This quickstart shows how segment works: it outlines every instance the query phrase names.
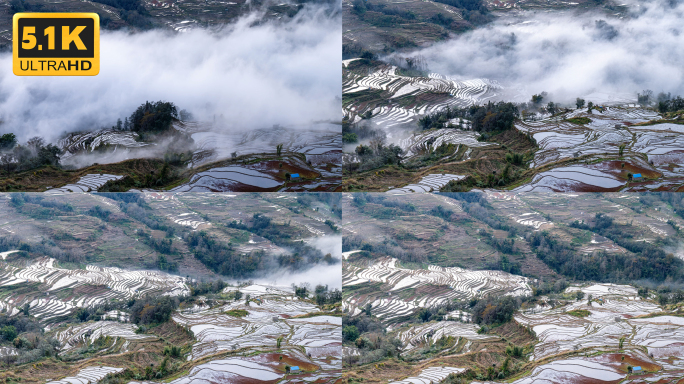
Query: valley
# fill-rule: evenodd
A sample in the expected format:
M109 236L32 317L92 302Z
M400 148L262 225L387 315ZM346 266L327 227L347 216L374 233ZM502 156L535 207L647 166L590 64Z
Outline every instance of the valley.
M434 74L424 77L398 76L400 68L377 63L363 64L363 59L345 61L344 105L348 132L365 139L344 146L345 191L390 191L394 192L453 191L487 188L542 192L608 192L679 191L683 186L682 171L678 166L682 143L681 114L664 114L631 100L607 100L591 108L563 108L554 113L534 112L532 106L521 106L509 132L476 132L468 118L445 119L431 127L420 126L424 118L451 109L467 108L506 98L501 86L483 81L459 81ZM386 162L376 161L376 157L387 156L377 146L380 141L400 154ZM521 161L515 164L506 156L521 155ZM425 180L441 176L443 181L431 184ZM375 65L376 71L366 76L359 75ZM358 144L370 147L359 155Z
M186 383L198 380L211 383L299 382L334 383L341 374L341 344L340 237L336 234L341 210L335 195L303 194L130 193L120 194L71 193L54 191L50 194L0 194L0 330L0 377L7 382L46 383Z
M493 191L482 193L402 194L343 194L343 346L344 382L410 383L589 382L679 382L684 376L681 357L683 292L667 283L681 280L682 273L680 197L665 193L522 193Z
M650 45L632 32L638 30L655 38L668 32L647 28L658 20L666 20L661 25L675 25L668 15L668 4L649 0L648 5L607 1L479 1L451 0L399 2L372 0L343 2L343 181L340 191L409 193L429 191L460 192L490 189L541 192L616 192L681 191L684 183L678 164L682 149L682 88L671 83L671 61L663 53L672 42ZM649 75L635 63L648 61ZM586 58L597 58L595 65L589 65ZM661 79L655 67L664 71Z

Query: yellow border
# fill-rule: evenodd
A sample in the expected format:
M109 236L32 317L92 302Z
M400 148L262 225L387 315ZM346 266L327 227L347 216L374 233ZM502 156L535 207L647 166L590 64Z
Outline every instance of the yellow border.
M98 13L16 13L13 18L13 73L18 76L94 76L99 74L100 66L100 21ZM19 67L20 63L18 56L18 45L21 38L18 34L18 20L22 18L89 18L94 20L94 56L92 59L84 58L92 62L92 66L90 70L84 71L75 71L63 73L48 72L47 70L41 71L33 71L29 73L21 71ZM82 60L83 58L73 59L75 58L35 58L31 59L21 59L24 60L53 60L57 61L72 60Z

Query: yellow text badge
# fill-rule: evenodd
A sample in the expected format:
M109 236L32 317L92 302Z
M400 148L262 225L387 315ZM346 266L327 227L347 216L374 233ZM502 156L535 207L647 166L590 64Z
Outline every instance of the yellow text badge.
M100 64L100 27L98 14L94 13L16 13L13 20L13 73L18 76L93 76L99 74Z

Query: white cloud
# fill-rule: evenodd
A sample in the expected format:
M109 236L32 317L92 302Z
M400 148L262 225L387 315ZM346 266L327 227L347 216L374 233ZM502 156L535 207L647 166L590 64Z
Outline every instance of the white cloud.
M425 56L431 71L463 79L484 78L494 79L511 88L522 89L525 97L544 91L549 92L556 101L572 101L576 97L596 92L629 93L634 95L644 89L651 89L655 92L663 91L684 94L684 52L680 49L684 44L684 28L681 21L684 16L684 3L653 0L630 5L630 14L620 19L597 13L559 12L540 13L529 11L512 16L504 16L493 23L434 46L414 52Z
M325 236L314 238L310 240L310 245L320 250L325 254L329 253L334 257L341 258L342 252L342 235L328 235L330 236Z
M340 263L331 265L323 264L316 265L312 268L299 272L275 273L265 277L252 279L256 283L283 286L288 286L294 283L298 285L302 283L309 283L312 288L319 284L328 285L330 289L341 289L342 285L342 267Z
M330 18L325 7L310 7L303 10L293 21L266 23L253 27L257 15L247 16L220 32L194 30L184 33L173 33L157 30L142 33L104 32L101 36L101 72L96 77L19 77L5 70L0 75L0 133L13 132L22 140L38 135L53 143L63 132L113 126L117 119L130 115L136 107L148 100L153 101L162 100L174 102L180 109L187 109L204 121L223 116L230 129L249 129L285 125L302 125L312 121L338 119L341 90L341 23L339 14ZM0 54L0 67L11 68L11 54Z

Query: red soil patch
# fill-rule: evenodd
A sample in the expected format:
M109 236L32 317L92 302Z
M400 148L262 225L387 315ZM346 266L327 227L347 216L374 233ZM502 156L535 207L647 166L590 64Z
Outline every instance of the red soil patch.
M314 171L297 166L286 162L282 162L282 167L280 167L281 162L274 160L271 160L259 163L259 167L256 169L258 170L281 179L284 180L286 179L285 173L296 174L300 174L301 179L313 179L321 176L320 174Z
M645 372L656 372L662 369L662 367L658 365L645 361L638 359L626 354L608 354L600 356L599 361L603 361L620 364L616 367L624 372L628 372L627 366L641 366Z
M637 166L625 161L612 160L608 161L605 161L595 165L592 165L591 168L609 173L610 174L617 176L625 180L628 180L628 173L637 174L641 173L644 178L651 179L662 177L662 174L654 170ZM624 162L624 167L621 166Z
M316 371L320 369L320 367L314 364L297 359L289 356L285 354L273 353L259 355L258 361L263 362L272 363L276 363L275 368L285 373L285 365L294 366L299 366L300 370L310 372ZM282 356L282 360L280 359Z

